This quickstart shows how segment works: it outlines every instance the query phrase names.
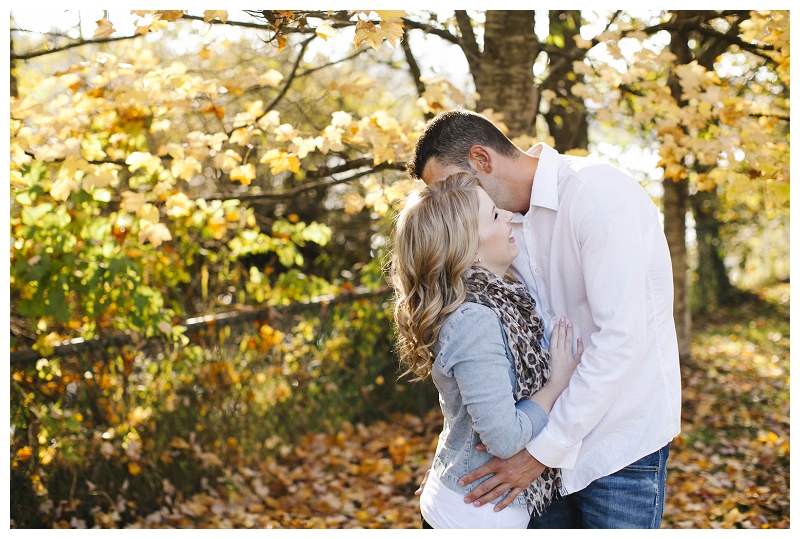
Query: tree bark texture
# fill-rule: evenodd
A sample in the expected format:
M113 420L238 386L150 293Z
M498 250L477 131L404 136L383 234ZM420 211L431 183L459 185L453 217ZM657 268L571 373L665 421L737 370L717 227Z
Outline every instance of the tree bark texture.
M541 88L554 91L558 97L550 105L549 111L544 115L548 125L550 134L555 138L555 149L562 154L571 149L588 149L588 125L586 113L582 100L572 94L572 87L578 80L572 72L572 62L584 56L583 52L576 47L574 37L580 30L581 22L580 10L550 11L550 33L559 35L563 40L564 56L550 58L550 73Z
M504 114L503 121L509 128L508 136L512 138L524 134L535 136L535 121L538 113L539 91L534 85L533 74L533 65L539 50L538 41L534 32L534 10L491 10L486 12L484 47L477 60L473 59L470 63L473 79L480 99L477 107L479 111L489 108ZM465 29L461 28L462 36L466 35Z
M720 222L715 215L721 203L715 192L699 192L689 197L689 202L694 216L697 239L697 280L692 283L692 294L693 300L692 309L695 313L700 312L710 312L720 306L732 303L738 296L736 288L731 284L721 251L722 243L720 237Z
M686 238L686 218L688 194L688 183L686 179L675 182L666 178L663 183L664 187L663 209L664 213L664 230L670 252L672 264L674 292L674 299L673 312L676 328L680 360L684 362L690 358L691 338L690 278L687 260Z
M691 358L691 324L690 277L686 245L686 215L688 208L688 180L684 178L676 181L664 178L664 226L673 266L674 298L673 310L681 363ZM675 65L688 64L693 59L686 37L677 32L672 32L669 50L676 55ZM668 85L674 98L680 107L686 104L681 95L682 89L676 74L672 72L668 79ZM678 20L692 17L693 12L677 11L674 16Z

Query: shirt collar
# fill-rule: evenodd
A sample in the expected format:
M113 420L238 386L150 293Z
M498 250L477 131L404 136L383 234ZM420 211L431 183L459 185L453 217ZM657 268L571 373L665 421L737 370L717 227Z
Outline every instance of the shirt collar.
M557 186L559 163L559 155L557 151L544 143L539 142L525 153L533 157L538 157L539 160L532 184L530 203L531 207L536 206L547 208L556 211L558 210L558 191Z

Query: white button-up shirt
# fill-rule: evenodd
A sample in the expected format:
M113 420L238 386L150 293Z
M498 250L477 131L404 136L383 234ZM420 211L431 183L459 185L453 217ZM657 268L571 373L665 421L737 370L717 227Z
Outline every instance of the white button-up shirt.
M655 204L635 180L613 167L585 157L562 156L545 144L538 144L526 152L539 160L532 187L530 209L525 215L515 214L511 224L520 253L510 271L527 286L537 303L536 310L544 321L546 346L556 321L563 315L573 323L575 340L581 336L586 350L568 386L551 410L547 427L526 445L528 451L545 465L562 468L564 494L581 490L594 480L617 471L670 442L680 431L681 388L677 341L673 317L673 286L670 256Z

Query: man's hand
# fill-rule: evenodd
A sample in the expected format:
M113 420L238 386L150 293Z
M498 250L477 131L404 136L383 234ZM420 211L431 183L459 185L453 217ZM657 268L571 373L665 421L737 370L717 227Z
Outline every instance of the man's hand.
M428 478L431 470L429 470L431 469L427 470L421 483L420 486L415 493L416 496L421 496Z
M472 503L477 507L481 506L494 500L510 490L504 499L497 503L494 510L498 512L507 506L544 471L545 467L524 448L508 459L493 458L490 462L474 470L459 480L459 486L465 486L489 474L495 474L465 496L465 503ZM475 449L484 450L483 444L477 444Z

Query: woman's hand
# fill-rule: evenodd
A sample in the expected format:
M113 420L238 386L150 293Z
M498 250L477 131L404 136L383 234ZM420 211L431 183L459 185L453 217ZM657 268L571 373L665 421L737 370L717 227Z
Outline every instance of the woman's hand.
M577 344L577 353L573 357L571 351L572 347L573 327L563 316L555 326L551 335L550 344L550 360L551 374L544 388L534 394L530 399L538 404L548 413L559 396L567 387L572 374L575 370L579 362L584 349L582 341L579 337Z
M571 322L562 317L554 327L550 341L550 358L551 374L546 386L553 386L553 388L560 388L559 393L568 387L569 381L579 362L584 349L582 340L578 338L577 345L577 353L573 358L572 353L572 348L573 330Z

